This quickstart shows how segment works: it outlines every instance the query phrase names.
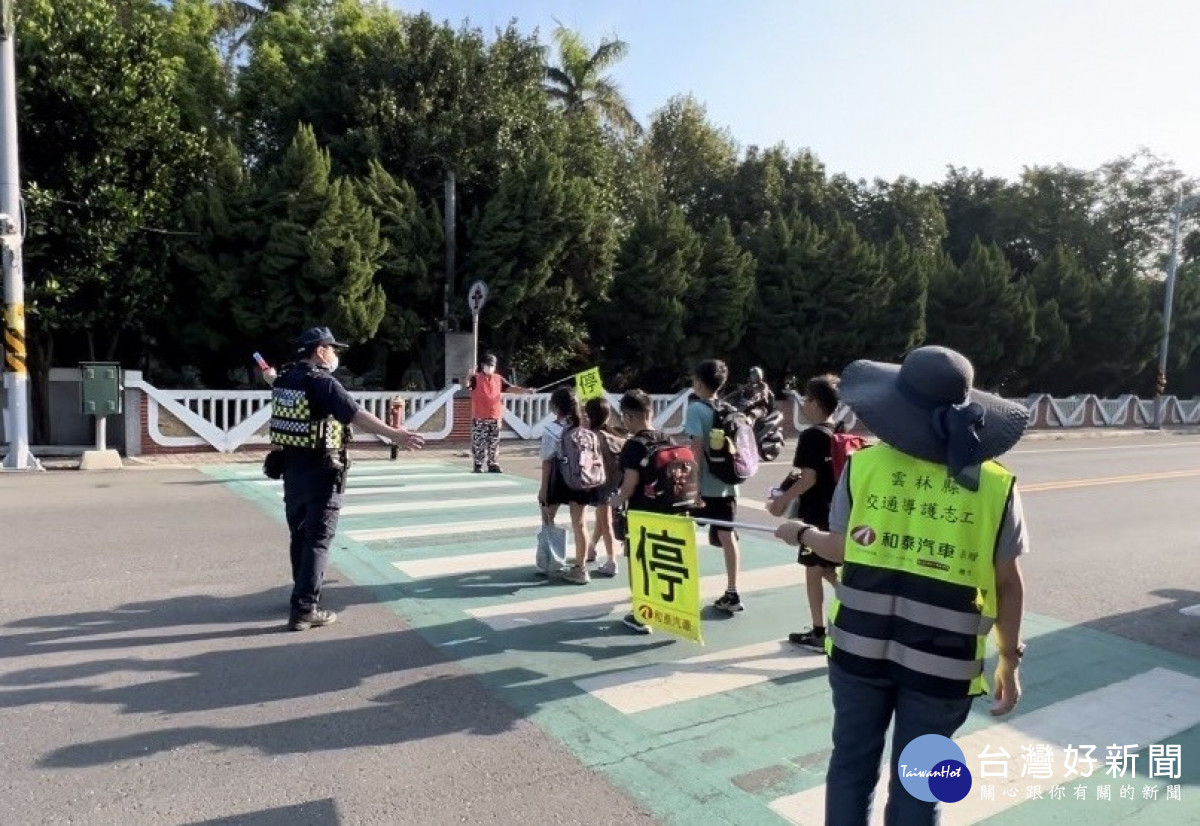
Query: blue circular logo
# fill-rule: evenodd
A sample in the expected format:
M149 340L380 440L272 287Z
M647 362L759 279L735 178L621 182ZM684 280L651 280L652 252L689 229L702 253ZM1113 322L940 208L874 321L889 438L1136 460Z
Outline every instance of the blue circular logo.
M928 802L956 802L964 798L970 791L972 780L961 748L950 739L941 735L929 734L915 738L902 750L897 767L899 779L905 790L915 798Z

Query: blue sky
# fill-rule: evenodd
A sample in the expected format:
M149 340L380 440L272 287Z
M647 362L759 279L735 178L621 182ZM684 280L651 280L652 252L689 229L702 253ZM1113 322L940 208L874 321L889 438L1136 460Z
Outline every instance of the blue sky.
M465 19L489 32L514 17L523 31L539 28L546 42L557 18L595 42L614 33L630 43L630 53L614 73L642 123L674 94L690 93L707 106L710 122L729 128L739 143L812 148L832 173L891 179L903 174L925 182L942 179L947 163L1012 178L1026 165L1062 163L1088 169L1143 146L1175 162L1187 175L1200 176L1200 57L1192 56L1200 26L1200 2L1181 0L688 0L391 0L394 6L458 24Z

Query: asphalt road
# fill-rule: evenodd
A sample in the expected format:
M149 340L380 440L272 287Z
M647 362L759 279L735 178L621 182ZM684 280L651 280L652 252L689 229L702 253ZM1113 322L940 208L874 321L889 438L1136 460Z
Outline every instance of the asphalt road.
M0 742L7 768L0 775L0 823L335 824L366 823L639 823L656 821L632 786L580 760L575 742L535 725L524 708L456 661L456 649L435 647L388 606L388 588L358 586L336 571L326 602L345 611L338 624L309 634L281 634L288 590L280 521L208 475L192 470L141 469L99 474L0 475L0 560L4 567L5 615L0 623ZM1200 563L1195 522L1200 493L1200 435L1162 435L1028 441L1005 459L1022 484L1034 548L1026 560L1028 610L1070 626L1084 626L1151 646L1137 654L1147 663L1200 659L1200 618L1179 611L1200 604ZM744 497L761 501L786 468L775 464L745 487ZM515 659L500 660L505 685L519 686L538 677ZM537 460L509 455L505 469L533 478ZM770 521L750 507L744 518Z

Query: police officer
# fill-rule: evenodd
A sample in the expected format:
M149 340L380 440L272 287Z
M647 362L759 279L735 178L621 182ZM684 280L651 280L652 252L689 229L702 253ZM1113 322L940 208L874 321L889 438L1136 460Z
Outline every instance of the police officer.
M335 622L337 613L319 607L320 593L332 539L335 533L349 464L347 452L349 424L414 450L425 443L421 435L391 426L361 408L332 374L339 365L338 350L344 347L326 326L307 330L297 341L297 361L277 376L274 370L264 371L264 377L272 386L272 416L270 424L270 441L284 449L283 475L285 510L289 529L293 588L288 628L295 632Z

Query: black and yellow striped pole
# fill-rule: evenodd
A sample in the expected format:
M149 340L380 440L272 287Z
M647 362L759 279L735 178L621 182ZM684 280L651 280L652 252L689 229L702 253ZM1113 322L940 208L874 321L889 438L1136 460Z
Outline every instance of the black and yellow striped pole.
M29 388L26 358L24 290L22 267L22 225L17 135L13 0L0 0L0 214L0 238L3 269L4 303L2 341L5 398L4 439L9 447L2 463L5 470L40 470L40 464L29 449Z

